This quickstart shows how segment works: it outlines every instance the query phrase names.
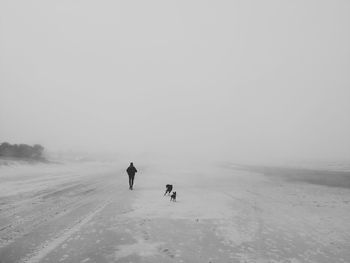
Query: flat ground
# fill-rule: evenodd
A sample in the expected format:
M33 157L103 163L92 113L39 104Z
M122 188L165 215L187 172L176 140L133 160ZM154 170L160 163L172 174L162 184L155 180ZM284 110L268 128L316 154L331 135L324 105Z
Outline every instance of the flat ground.
M175 165L136 165L139 171L135 180L135 191L128 190L125 164L97 163L61 164L0 167L0 262L153 262L319 262L350 262L350 189L336 185L319 184L303 180L288 180L288 174L295 174L289 169L273 170L251 169L231 166ZM178 195L177 202L170 202L170 197L163 195L167 183L173 184ZM317 176L316 171L298 170L298 177L304 178L303 174ZM347 174L342 174L342 180L346 180Z

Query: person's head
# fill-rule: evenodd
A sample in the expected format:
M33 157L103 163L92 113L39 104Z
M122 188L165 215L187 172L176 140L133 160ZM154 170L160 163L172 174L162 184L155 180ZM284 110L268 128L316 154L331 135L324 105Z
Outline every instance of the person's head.
M132 163L131 161L130 166L133 166L133 162Z

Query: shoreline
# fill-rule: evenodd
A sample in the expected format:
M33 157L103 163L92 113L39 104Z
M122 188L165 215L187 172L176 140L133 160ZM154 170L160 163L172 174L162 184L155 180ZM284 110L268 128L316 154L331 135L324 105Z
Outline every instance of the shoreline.
M320 185L330 187L335 187L346 188L350 189L350 171L337 171L325 170L302 168L285 167L277 166L265 166L243 165L235 165L234 169L242 170L247 171L258 173L268 177L280 178L290 182L302 182L316 185Z

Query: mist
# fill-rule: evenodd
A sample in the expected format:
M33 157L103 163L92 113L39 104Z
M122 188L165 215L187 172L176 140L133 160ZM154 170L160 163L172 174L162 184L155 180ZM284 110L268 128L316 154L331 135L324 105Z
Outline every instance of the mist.
M115 152L130 156L156 154L163 156L196 158L203 157L226 161L245 160L304 159L344 159L350 157L350 1L188 1L43 1L3 0L0 4L0 140L15 143L38 143L53 151Z

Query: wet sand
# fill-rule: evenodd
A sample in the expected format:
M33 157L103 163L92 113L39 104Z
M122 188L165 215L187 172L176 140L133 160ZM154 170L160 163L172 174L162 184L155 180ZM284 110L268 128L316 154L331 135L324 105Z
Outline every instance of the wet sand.
M237 166L241 169L263 174L266 176L270 176L278 178L282 178L290 181L299 182L304 182L319 185L331 187L350 188L350 171L339 171L319 170L295 168L259 166Z

